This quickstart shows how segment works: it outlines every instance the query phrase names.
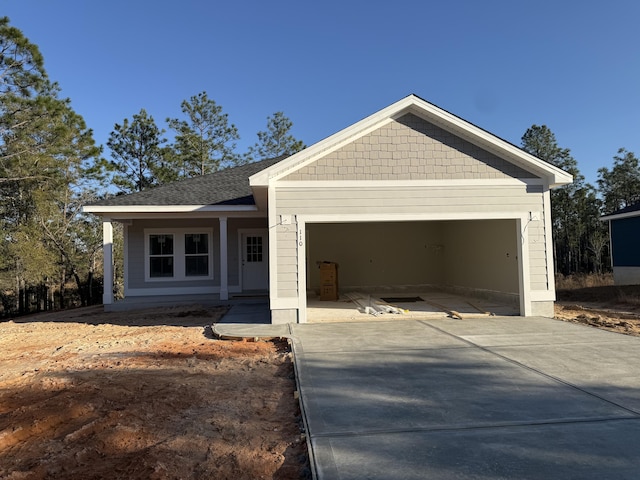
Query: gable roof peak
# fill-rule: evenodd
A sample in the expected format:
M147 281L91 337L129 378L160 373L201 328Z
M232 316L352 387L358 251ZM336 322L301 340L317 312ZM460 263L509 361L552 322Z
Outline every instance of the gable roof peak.
M531 172L547 181L550 187L554 187L570 183L574 180L570 174L526 152L519 147L431 103L412 93L407 96L348 127L293 155L280 163L255 174L250 179L250 184L255 187L267 185L312 162L321 156L331 152L376 129L387 123L394 121L406 113L411 113L483 149L487 150L527 171Z

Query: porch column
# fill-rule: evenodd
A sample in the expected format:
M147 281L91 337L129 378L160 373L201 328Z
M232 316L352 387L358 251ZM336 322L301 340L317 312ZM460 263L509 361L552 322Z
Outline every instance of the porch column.
M228 300L229 296L228 285L228 262L227 217L219 217L220 229L220 300Z
M114 300L113 295L113 228L110 217L103 217L103 276L103 304L107 305L112 304Z

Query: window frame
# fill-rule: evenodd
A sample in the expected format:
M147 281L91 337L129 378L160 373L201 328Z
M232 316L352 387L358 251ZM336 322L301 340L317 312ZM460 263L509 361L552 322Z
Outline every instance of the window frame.
M154 279L161 278L173 278L175 275L175 235L171 234L161 234L151 233L147 235L146 245L149 250L149 254L147 256L149 267L147 270L149 277ZM171 267L172 275L167 275L151 276L151 260L154 258L170 258L172 263ZM171 237L171 253L153 253L150 245L151 241L151 237Z
M144 254L145 282L182 282L212 280L214 279L214 266L213 257L214 253L213 236L214 231L213 228L197 228L152 228L144 229ZM173 276L157 277L150 276L150 235L173 235ZM206 234L208 237L207 245L208 253L208 275L186 276L186 253L185 236L188 234Z

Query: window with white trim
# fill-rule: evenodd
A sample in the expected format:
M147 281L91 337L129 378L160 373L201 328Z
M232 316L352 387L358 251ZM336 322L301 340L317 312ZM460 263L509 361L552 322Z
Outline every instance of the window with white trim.
M209 260L208 234L204 233L188 233L184 235L185 249L185 276L189 277L208 276L209 272L208 268Z
M213 279L213 229L145 229L145 280L150 281L181 281L207 279Z
M167 234L153 234L148 236L149 254L149 275L152 278L167 277L173 277L174 273L174 262L173 235Z

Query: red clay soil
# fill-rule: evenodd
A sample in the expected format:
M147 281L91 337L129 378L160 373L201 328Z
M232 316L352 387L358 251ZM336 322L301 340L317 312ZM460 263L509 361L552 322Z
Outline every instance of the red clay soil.
M99 307L32 316L0 324L0 478L5 479L293 479L310 478L298 404L294 397L295 383L290 353L286 342L252 342L212 340L206 327L218 319L223 309L188 308L146 310L138 313L102 313Z

